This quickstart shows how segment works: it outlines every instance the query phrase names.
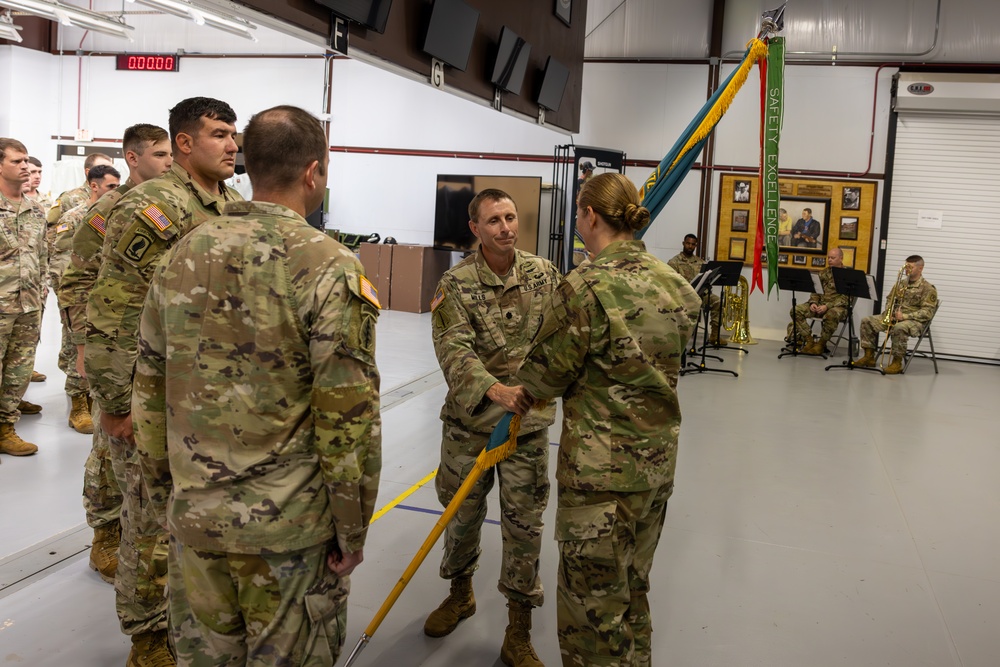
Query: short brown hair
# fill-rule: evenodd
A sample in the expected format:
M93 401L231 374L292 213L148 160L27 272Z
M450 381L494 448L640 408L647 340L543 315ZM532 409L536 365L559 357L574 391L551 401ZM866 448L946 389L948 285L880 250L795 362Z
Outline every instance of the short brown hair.
M105 154L101 153L93 153L88 155L85 159L84 165L84 169L88 170L92 168L96 162L102 159L108 162L113 164L113 159L109 156Z
M87 177L88 182L92 181L97 182L101 181L104 177L109 175L120 180L120 174L112 165L101 165L96 165L89 170Z
M586 182L580 189L578 200L581 208L589 206L603 218L605 222L617 232L630 231L634 233L641 230L650 223L650 212L641 203L635 186L624 174L609 172L597 176Z
M488 188L481 191L473 198L468 207L469 216L471 221L478 223L479 209L483 201L496 201L507 200L511 201L515 208L516 213L517 207L516 203L510 195L504 191L494 188Z
M918 255L912 255L908 257L904 261L908 263L919 264L923 265L924 261L922 257Z
M169 110L168 124L172 141L176 143L177 136L181 133L192 135L200 129L203 117L227 123L235 123L237 119L235 111L225 102L213 98L201 97L191 97L183 100Z
M123 152L130 151L140 155L151 145L169 139L167 131L160 127L151 124L141 123L129 127L124 131L122 148Z
M246 169L254 188L277 189L290 186L313 161L319 161L321 175L325 172L326 164L325 159L329 152L329 147L325 132L320 122L312 115L300 108L288 105L281 105L257 113L249 121L243 134L243 150Z
M5 158L7 149L12 149L27 154L27 150L23 143L15 139L10 138L0 137L0 159Z

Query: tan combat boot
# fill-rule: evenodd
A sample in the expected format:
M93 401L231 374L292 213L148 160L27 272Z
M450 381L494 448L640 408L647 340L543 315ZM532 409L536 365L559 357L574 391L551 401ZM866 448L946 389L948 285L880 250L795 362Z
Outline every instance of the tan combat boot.
M90 434L94 433L94 428L89 409L86 395L75 395L70 396L72 404L68 419L68 424L79 433Z
M870 348L865 348L864 356L855 362L854 365L860 367L874 367L876 359L874 349Z
M37 414L41 412L42 408L41 406L22 399L19 404L18 409L23 414Z
M903 356L893 356L890 365L884 369L885 374L901 374L903 369Z
M168 645L166 629L158 631L150 631L132 636L132 648L127 660L126 667L176 667L176 661Z
M34 454L38 451L37 446L20 438L14 430L14 425L9 423L2 423L0 426L0 453L9 454L15 456L26 456Z
M509 620L501 652L501 662L511 667L544 667L531 645L530 635L531 625L531 611L532 607L529 603L509 600L507 605L509 610Z
M95 570L104 581L111 584L115 583L115 576L118 564L118 550L120 539L120 524L117 520L112 523L94 529L94 536L90 554L90 567Z
M457 626L460 621L472 616L476 611L476 605L472 585L472 577L457 577L451 580L451 590L449 595L436 610L431 613L425 622L424 631L426 635L433 637L442 637L451 633Z
M47 376L37 371L33 370L30 378L30 382L43 382L47 380Z

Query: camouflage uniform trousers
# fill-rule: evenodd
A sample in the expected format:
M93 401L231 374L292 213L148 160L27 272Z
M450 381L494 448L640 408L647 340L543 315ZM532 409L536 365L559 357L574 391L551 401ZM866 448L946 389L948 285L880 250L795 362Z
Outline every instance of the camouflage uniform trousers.
M18 407L28 386L34 363L35 355L40 333L40 311L20 313L0 314L0 373L3 377L0 381L0 423L16 423L20 416Z
M76 367L77 353L77 348L71 341L68 323L65 312L60 307L61 333L61 344L58 356L58 368L66 374L65 391L68 396L87 396L89 392L89 385L86 378L79 373Z
M440 576L446 579L472 575L478 567L482 526L487 513L487 497L498 475L501 512L502 562L498 588L508 599L525 602L537 607L543 604L543 590L539 574L543 514L549 496L548 466L549 448L547 427L533 433L519 435L516 451L507 459L482 474L446 529ZM438 499L446 507L472 469L478 455L488 443L489 435L473 432L454 422L446 421L443 425L441 463L435 481Z
M809 344L812 339L812 325L806 320L817 317L810 311L810 303L799 303L790 312L790 316L794 321L794 327L800 344ZM837 325L847 317L847 308L831 307L821 317L822 321L820 338L825 342L830 340L836 331ZM790 323L787 330L787 338L791 338L793 334L793 324Z
M892 339L891 344L891 353L893 357L904 357L907 351L909 338L919 336L925 324L912 320L905 320L894 324L890 335ZM860 334L861 347L865 349L878 349L878 343L879 333L885 331L887 327L883 324L881 314L862 318Z
M242 554L219 552L187 547L171 536L169 558L170 625L178 666L203 667L243 666L252 667L333 667L345 642L349 578L340 578L326 567L328 545L323 544L301 550L278 554Z
M719 296L711 292L705 294L702 300L702 309L708 307L710 315L709 335L714 336L719 331L720 319L720 308L721 300Z
M166 583L168 535L161 529L145 490L134 442L121 438L108 436L112 464L123 500L120 512L121 537L118 554L119 562L115 577L116 607L123 634L130 635L167 629L167 602L164 588Z
M86 462L83 492L83 504L87 517L87 522L90 527L97 528L105 526L119 520L122 503L122 494L115 471L112 466L109 438L100 425L101 409L95 400L91 412L94 429L91 452Z
M648 600L649 576L655 550L660 537L672 483L646 491L631 493L604 491L583 491L559 485L556 531L560 555L557 592L558 637L564 667L651 667L651 620Z

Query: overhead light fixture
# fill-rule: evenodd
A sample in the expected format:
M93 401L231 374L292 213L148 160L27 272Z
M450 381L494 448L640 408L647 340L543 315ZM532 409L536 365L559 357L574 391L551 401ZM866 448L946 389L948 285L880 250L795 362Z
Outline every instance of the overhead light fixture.
M166 13L193 21L199 25L204 25L246 38L256 42L256 38L252 31L258 27L254 24L241 18L220 13L217 10L195 4L186 0L128 0L129 2L141 4Z
M0 15L0 39L4 39L20 43L22 39L19 32L22 28L14 24L9 10Z
M133 28L122 21L100 13L87 10L53 0L0 0L0 6L13 10L59 22L63 25L77 27L133 41L129 33Z

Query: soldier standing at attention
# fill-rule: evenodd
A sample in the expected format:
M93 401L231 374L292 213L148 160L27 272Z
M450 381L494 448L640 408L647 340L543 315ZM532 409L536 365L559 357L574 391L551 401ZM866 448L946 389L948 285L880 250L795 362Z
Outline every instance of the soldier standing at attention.
M550 399L563 395L563 425L557 462L558 505L555 531L560 553L557 598L558 636L564 666L651 667L651 624L648 600L649 574L672 488L681 416L676 391L681 354L698 314L700 299L687 281L649 253L634 234L649 223L649 212L642 207L634 184L619 173L605 173L584 184L578 196L577 227L593 260L565 276L528 357L516 378L533 397Z
M79 433L93 434L93 424L90 413L89 388L85 376L78 371L76 347L73 342L65 312L65 304L61 299L59 287L70 260L75 231L81 227L90 207L105 194L119 187L120 175L116 168L102 164L93 167L88 172L87 181L90 188L90 197L79 205L60 216L58 224L47 229L47 238L49 258L48 267L49 282L55 291L60 308L61 332L61 345L58 357L58 366L66 375L65 390L71 401L71 408L68 419L69 425Z
M354 253L307 223L304 217L320 206L326 191L329 148L321 123L298 107L280 106L255 114L243 133L246 168L254 189L254 201L227 204L223 216L206 222L180 240L154 274L141 318L133 407L137 446L149 500L170 534L169 566L170 626L179 665L333 665L339 656L346 630L348 576L362 560L367 528L374 510L381 465L379 377L375 364L375 328L380 302Z
M102 246L111 210L130 189L170 170L172 159L170 140L166 130L151 124L137 124L126 129L123 136L122 151L130 170L128 179L115 190L101 197L86 213L83 224L74 231L69 265L64 274L57 293L62 313L68 324L71 341L76 349L76 370L85 378L84 349L86 337L86 312L87 302L100 268ZM100 410L97 403L91 403L91 414L94 433L92 448L85 467L83 502L88 524L94 531L90 555L90 565L106 581L113 584L117 568L120 531L119 519L123 497L116 477L125 478L124 470L113 471L108 439L100 425Z
M92 394L101 411L101 427L108 435L113 467L125 476L117 478L124 497L120 516L121 534L116 575L116 605L123 632L133 638L128 667L173 664L166 638L167 622L165 593L167 536L153 517L148 515L135 449L130 411L139 317L151 274L161 256L183 236L208 219L219 216L225 203L243 199L221 181L234 174L236 152L236 114L228 104L215 99L198 97L185 99L170 110L169 121L174 161L168 173L137 186L122 197L109 218L98 277L88 300L85 368Z
M543 603L543 589L538 575L543 513L548 500L548 427L554 422L555 406L529 412L532 401L513 380L534 332L539 329L544 300L557 286L561 274L549 261L516 249L518 222L516 205L506 192L487 188L469 203L470 229L481 243L477 252L443 274L432 305L432 328L435 351L450 389L441 412L443 427L440 465L435 482L439 501L447 507L489 439L492 429L507 410L524 416L515 454L483 474L446 529L440 576L451 581L451 595L425 620L425 634L437 638L451 633L460 621L476 612L471 579L479 564L481 528L486 515L486 496L499 476L503 551L499 589L508 599L509 621L500 655L505 665L530 666L541 665L530 642L531 609Z
M29 177L27 150L21 142L10 138L0 138L0 453L21 456L35 454L37 446L20 438L13 427L20 417L20 406L31 375L40 328L41 304L44 294L43 269L47 262L47 251L45 241L45 222L41 208L35 201L22 195L22 190Z
M688 234L683 238L682 251L666 262L669 266L682 275L689 283L697 276L706 261L695 254L699 238L693 234ZM724 344L728 341L720 335L720 297L709 290L702 299L702 306L709 308L710 315L709 340L711 344Z
M23 193L37 202L45 214L53 206L54 202L50 194L39 192L39 188L42 176L42 163L35 157L29 156L29 181L24 185Z

